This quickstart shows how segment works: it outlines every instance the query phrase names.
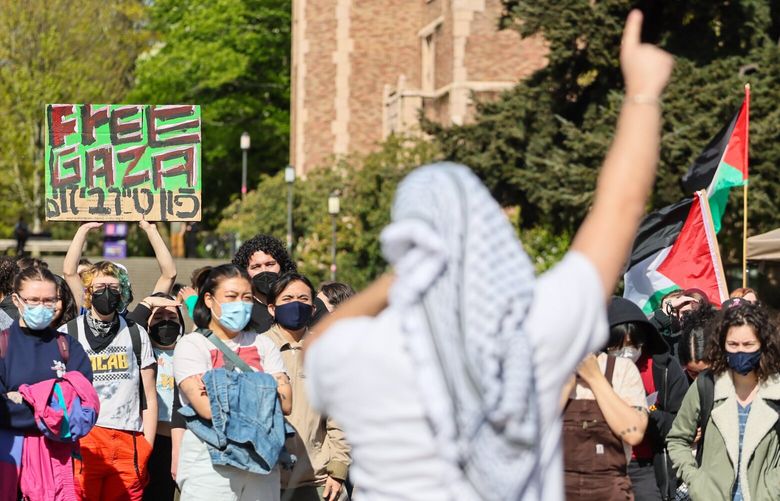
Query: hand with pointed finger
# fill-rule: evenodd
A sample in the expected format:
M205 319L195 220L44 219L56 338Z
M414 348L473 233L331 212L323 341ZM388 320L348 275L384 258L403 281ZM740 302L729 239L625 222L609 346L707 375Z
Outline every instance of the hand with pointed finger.
M621 44L620 61L625 83L626 97L640 96L651 99L659 97L669 80L674 63L673 57L665 51L651 44L641 42L643 15L639 10L632 10L626 21Z

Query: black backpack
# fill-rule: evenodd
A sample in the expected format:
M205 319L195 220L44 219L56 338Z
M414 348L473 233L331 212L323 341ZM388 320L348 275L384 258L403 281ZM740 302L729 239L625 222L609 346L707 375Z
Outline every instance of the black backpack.
M698 425L701 429L701 437L698 443L696 454L697 465L701 466L705 433L714 404L714 376L710 370L704 370L698 376L696 380L696 384L700 402L700 407ZM775 432L780 438L780 400L763 400L779 415L774 427Z

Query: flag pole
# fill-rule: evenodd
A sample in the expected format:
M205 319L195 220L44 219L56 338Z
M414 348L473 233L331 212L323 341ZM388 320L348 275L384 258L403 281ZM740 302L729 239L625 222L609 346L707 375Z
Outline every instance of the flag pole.
M749 117L750 95L750 83L745 83L745 103L746 123L744 153L744 164L745 168L743 184L743 248L742 271L742 288L747 287L747 239L748 217L748 178L747 173L748 169L749 149Z

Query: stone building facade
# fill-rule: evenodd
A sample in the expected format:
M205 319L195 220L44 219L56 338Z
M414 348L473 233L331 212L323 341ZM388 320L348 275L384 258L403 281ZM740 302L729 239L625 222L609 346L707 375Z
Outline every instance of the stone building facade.
M509 88L545 64L546 48L542 38L521 39L514 30L497 30L502 7L500 0L293 0L293 32L290 159L298 175L326 164L335 156L368 151L391 133L415 133L420 110L429 118L444 124L463 124L473 117L475 100L488 99Z

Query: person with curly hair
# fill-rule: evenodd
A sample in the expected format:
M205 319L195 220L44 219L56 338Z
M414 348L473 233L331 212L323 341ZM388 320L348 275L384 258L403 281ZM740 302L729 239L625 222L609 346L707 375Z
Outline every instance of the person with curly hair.
M780 499L780 446L778 404L780 397L780 351L776 330L764 306L742 302L723 310L715 338L707 350L707 357L711 362L711 375L702 373L688 391L667 439L669 453L681 479L687 484L689 497L693 500L727 499L738 501L753 499ZM715 382L709 389L713 394L705 393L698 381L710 376ZM699 432L701 434L696 457L690 453Z
M15 257L5 256L0 256L0 312L3 313L12 320L18 320L19 316L18 310L12 299L14 284L14 278L19 272L19 267ZM10 325L11 322L1 322Z
M706 351L709 343L713 336L713 330L717 328L718 311L711 305L707 304L690 312L683 320L680 341L678 348L678 358L688 377L689 381L694 381L699 374L710 366Z
M258 234L241 245L233 258L232 263L245 270L252 280L254 303L249 324L248 330L260 333L266 332L274 323L273 318L268 311L267 301L265 297L274 282L282 275L288 272L297 272L297 266L288 253L283 243L272 235Z
M288 253L283 243L272 235L258 234L241 245L233 258L232 263L244 269L252 277L262 272L273 272L279 274L297 271L297 266Z

